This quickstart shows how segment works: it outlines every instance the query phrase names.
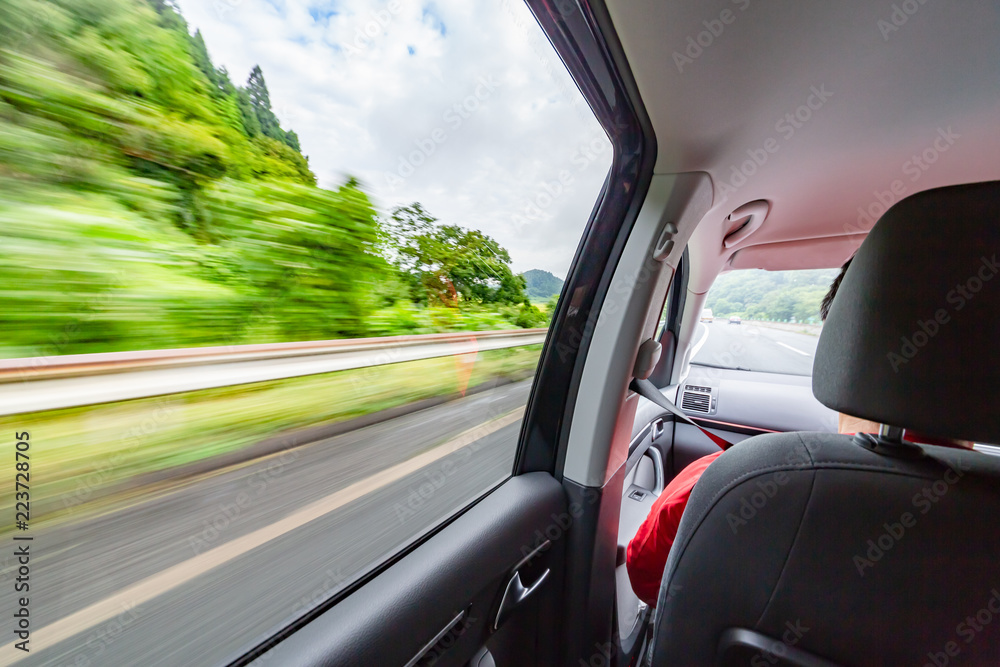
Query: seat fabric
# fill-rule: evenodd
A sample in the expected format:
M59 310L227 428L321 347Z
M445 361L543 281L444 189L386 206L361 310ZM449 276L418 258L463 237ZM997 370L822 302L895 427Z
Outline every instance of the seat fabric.
M775 639L774 655L764 653L749 664L770 665L790 646L842 665L1000 664L1000 459L973 451L921 445L922 458L910 460L885 456L860 446L851 436L814 433L787 433L756 436L727 451L708 468L693 492L666 567L657 607L652 665L716 665L719 641L726 629L747 628Z

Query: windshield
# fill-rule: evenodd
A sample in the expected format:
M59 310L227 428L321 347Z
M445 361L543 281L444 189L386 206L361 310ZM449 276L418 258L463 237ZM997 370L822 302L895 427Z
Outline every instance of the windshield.
M821 327L819 311L821 302L838 271L832 269L773 272L761 270L744 270L727 273L718 278L707 296L706 307L698 327L691 364L709 367L811 376L813 359Z

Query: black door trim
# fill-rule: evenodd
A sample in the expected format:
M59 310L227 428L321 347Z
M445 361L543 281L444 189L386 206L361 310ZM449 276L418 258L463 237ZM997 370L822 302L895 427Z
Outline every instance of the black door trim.
M613 274L651 182L657 152L654 133L603 0L525 0L613 143L614 160L599 199L593 211L568 274L541 357L538 371L523 423L514 474L546 470L561 479L562 463L582 370L597 319Z

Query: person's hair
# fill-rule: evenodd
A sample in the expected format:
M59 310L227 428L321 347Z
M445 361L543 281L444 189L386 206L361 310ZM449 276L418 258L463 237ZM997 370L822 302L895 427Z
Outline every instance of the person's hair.
M842 266L841 270L832 283L828 292L821 303L820 310L821 320L825 321L829 315L830 309L838 291L842 281L853 259L853 256Z

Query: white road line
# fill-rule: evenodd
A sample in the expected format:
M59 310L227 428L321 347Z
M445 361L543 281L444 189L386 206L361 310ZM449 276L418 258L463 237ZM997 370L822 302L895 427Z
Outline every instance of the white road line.
M709 335L710 331L705 323L699 323L702 328L703 328L704 332L703 336L700 339L694 346L691 352L688 357L688 359L693 359L698 353L706 341Z
M397 481L454 452L521 419L526 408L522 407L491 421L479 425L462 433L445 443L405 461L390 467L308 505L281 520L225 543L140 581L104 599L33 632L30 645L33 652L41 651L118 615L125 609L133 608L182 585L203 574L287 533L327 514L363 496ZM0 665L10 665L29 656L9 643L0 657Z
M779 341L774 341L779 345L784 347L794 352L804 356L811 356L808 352L804 352L784 343Z

